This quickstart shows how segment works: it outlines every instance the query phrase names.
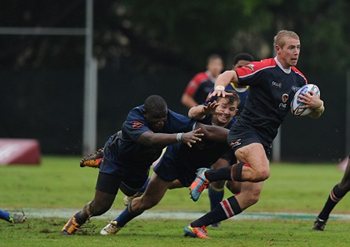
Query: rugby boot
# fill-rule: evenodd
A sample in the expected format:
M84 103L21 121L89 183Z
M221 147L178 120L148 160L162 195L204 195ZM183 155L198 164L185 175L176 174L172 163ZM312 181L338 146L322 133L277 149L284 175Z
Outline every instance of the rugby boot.
M207 239L209 238L207 232L207 231L205 226L199 227L192 227L189 225L184 228L184 236L187 236L195 238Z
M122 227L117 226L117 221L113 220L115 221L112 221L108 224L102 229L101 228L100 234L103 235L110 235L115 234L120 230L121 230Z
M199 198L204 189L208 188L209 184L209 181L206 179L205 174L206 171L210 169L206 168L199 168L197 171L196 175L197 175L195 179L190 186L190 194L191 198L193 201L197 201Z

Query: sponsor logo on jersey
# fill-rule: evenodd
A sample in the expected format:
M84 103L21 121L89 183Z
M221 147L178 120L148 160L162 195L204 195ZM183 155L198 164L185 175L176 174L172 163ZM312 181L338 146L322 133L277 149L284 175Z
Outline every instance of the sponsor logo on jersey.
M274 81L272 81L272 84L271 82L272 86L280 88L282 87L282 84Z
M294 93L298 91L300 88L301 87L292 86L292 88L291 88Z
M137 121L132 121L132 123L131 124L133 129L137 129L141 128L144 124L142 122L135 120Z

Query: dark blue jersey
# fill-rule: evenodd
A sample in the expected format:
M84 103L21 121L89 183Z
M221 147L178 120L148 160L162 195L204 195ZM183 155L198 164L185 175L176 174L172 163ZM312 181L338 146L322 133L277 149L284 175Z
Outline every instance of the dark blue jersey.
M164 146L158 145L149 146L138 143L137 141L142 134L147 131L152 131L145 119L143 114L144 110L144 106L142 105L132 109L129 113L126 120L123 124L121 137L116 144L116 160L120 163L132 166L145 166L149 167L160 155ZM194 121L184 116L169 110L168 109L167 120L163 128L159 133L169 133L188 132L192 130L194 123Z
M307 83L305 76L298 70L294 67L292 67L288 70L282 68L276 58L271 58L257 62L253 62L243 67L236 69L239 85L250 85L249 94L245 106L238 119L237 124L245 127L254 129L266 142L271 143L277 134L278 128L290 110L290 103L293 99L295 93L299 88Z

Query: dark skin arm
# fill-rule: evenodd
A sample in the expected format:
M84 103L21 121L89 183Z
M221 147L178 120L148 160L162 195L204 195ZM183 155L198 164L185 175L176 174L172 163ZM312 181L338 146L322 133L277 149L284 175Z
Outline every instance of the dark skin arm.
M197 123L196 127L199 127L202 131L204 135L203 138L207 138L206 139L218 142L226 142L226 139L228 135L229 130L225 128L211 125L207 125L199 123Z
M155 133L151 131L146 131L138 138L137 142L144 145L149 146L156 145L161 146L165 146L178 142L177 137L177 133L172 134L162 133ZM201 137L204 135L203 131L199 128L189 132L183 133L181 140L181 142L186 144L190 147L197 142L202 141Z

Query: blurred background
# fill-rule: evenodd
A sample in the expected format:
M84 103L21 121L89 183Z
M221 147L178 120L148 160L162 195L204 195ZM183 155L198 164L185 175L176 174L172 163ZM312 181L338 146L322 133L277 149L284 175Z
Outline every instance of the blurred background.
M297 0L293 1L273 0L223 0L219 1L199 0L166 1L162 0L128 0L124 1L110 0L76 0L64 1L42 0L1 0L0 5L0 95L1 107L0 138L33 138L39 140L43 154L81 155L85 149L102 146L109 135L120 129L128 111L134 106L142 104L149 94L160 94L166 99L170 108L186 115L188 110L180 103L181 96L187 84L194 74L205 70L208 54L217 53L224 58L225 68L231 68L233 56L240 52L249 52L259 59L273 56L272 40L279 29L292 29L300 35L302 47L298 67L308 78L310 82L318 85L327 109L320 120L288 116L281 130L280 160L285 161L337 161L349 152L350 114L350 69L350 23L349 18L350 2L345 0ZM86 94L85 79L90 76L91 64L87 62L92 57L96 63L97 90L89 90L97 92L96 125L91 127L96 129L96 140L92 139L89 147L83 146L87 115L94 111L94 105L89 105L89 96L94 101L95 97ZM89 13L89 4L93 5Z

